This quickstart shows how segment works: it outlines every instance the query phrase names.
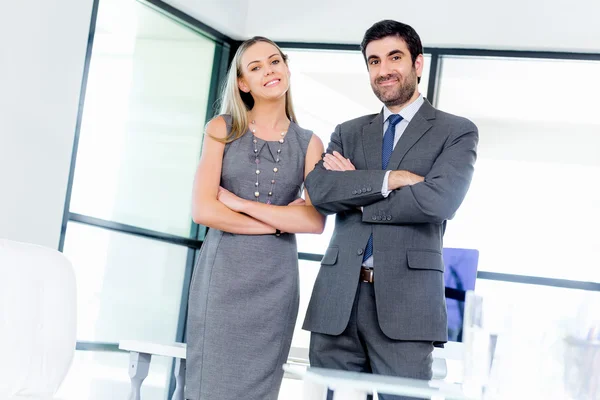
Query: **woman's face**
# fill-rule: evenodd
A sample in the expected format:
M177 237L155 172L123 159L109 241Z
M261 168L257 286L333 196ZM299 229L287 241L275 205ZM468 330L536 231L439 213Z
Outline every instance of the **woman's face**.
M257 42L248 48L243 54L241 58L241 63L242 77L238 79L238 85L241 91L252 94L255 101L260 99L271 100L279 98L285 95L289 87L289 80L290 72L278 49L270 43L264 42Z

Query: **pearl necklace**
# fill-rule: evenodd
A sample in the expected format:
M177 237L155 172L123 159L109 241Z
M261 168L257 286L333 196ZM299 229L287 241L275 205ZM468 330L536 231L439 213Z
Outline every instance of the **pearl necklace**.
M256 168L255 171L256 177L254 197L258 203L260 197L259 186L259 176L261 172L259 168L260 161L259 156L259 152L257 146L258 141L255 135L256 130L255 125L255 120L252 120L251 123L252 127L250 129L252 133L253 139L254 152ZM276 182L275 178L280 169L277 166L273 168L273 176L270 182L270 189L267 194L267 199L266 204L272 204L271 199L273 195L273 190ZM283 143L285 142L285 137L288 132L281 132L281 138L278 140L279 144L279 148L275 157L276 164L280 164L280 157ZM268 146L268 143L265 144Z

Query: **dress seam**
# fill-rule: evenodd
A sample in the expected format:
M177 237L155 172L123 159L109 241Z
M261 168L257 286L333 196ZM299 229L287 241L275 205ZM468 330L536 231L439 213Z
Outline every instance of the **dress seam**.
M210 285L214 268L216 256L213 260L209 276L208 282L208 286L206 296L206 303L204 313L204 322L202 336L202 352L200 373L199 382L198 400L201 400L203 383L204 362L205 350L206 328L208 321L207 317L207 313L209 308L208 305L211 285ZM223 237L224 232L222 232L219 238L219 240L216 246L217 250ZM216 249L214 253L216 255Z
M286 331L285 329L282 329L281 336L279 342L280 342L279 346L278 363L282 362L281 361L282 354L283 350L283 344ZM286 316L286 323L289 323L289 318L292 307L294 303L294 298L291 298L289 302L287 311ZM270 387L272 387L273 380L274 380L276 375L275 371L274 371L271 378L271 382L269 386ZM278 393L274 399L275 400L277 400L278 395ZM284 366L280 365L277 367L281 368Z

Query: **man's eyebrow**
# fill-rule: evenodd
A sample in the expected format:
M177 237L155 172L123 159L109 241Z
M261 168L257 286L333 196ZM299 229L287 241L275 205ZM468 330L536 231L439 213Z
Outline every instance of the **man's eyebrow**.
M398 49L395 49L391 51L388 54L388 56L395 55L395 54L399 54L404 55L405 53L403 51Z

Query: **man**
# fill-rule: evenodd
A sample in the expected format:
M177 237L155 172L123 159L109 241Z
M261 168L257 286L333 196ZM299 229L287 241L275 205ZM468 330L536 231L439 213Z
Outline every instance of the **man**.
M372 89L384 105L382 112L345 122L336 127L326 153L305 181L314 206L323 214L337 214L334 234L323 258L303 327L311 332L310 361L313 366L431 380L432 351L435 343L447 342L447 321L444 291L442 240L447 220L452 218L466 195L473 174L478 138L477 126L466 119L436 110L418 91L417 85L423 70L422 44L418 35L410 26L386 19L375 24L365 33L361 46L369 72ZM395 399L399 397L380 395L380 399Z

